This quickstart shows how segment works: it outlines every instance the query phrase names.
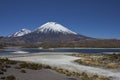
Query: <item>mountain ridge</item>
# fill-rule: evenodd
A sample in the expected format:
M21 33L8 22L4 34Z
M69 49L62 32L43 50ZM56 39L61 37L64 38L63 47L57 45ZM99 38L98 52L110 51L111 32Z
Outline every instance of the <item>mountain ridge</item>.
M47 33L48 31L48 33L52 32L57 33L70 34L76 34L77 36L77 33L70 30L62 25L57 23L58 22L48 22L44 24L32 31L25 28L22 29L16 32L9 35L7 36L10 37L18 37L23 36L30 33L34 32L41 33Z
M103 39L105 40L93 38L82 35L81 35L70 30L60 24L59 24L55 22L49 22L47 23L46 23L32 31L27 34L24 34L16 37L12 36L14 37L1 37L0 39L0 43L1 45L10 46L15 46L32 47L46 47L44 48L53 47L95 47L93 48L100 47L98 48L103 47L108 47L112 48L110 47L116 48L120 47L120 40L110 39Z
M35 44L37 44L45 42L71 42L83 40L87 39L91 39L92 38L82 35L78 34L70 30L62 25L55 22L48 22L44 24L34 30L29 32L29 33L18 36L19 35L15 36L17 35L14 36L14 35L10 37L3 38L2 41L2 42L6 42L11 44L13 43L17 44L15 43L22 44L32 44L30 43ZM19 33L19 31L17 32L14 34ZM21 31L24 32L24 31L25 30Z
M18 37L23 36L27 34L31 33L31 31L27 29L24 28L19 31L14 33L13 32L10 36L9 34L8 37Z

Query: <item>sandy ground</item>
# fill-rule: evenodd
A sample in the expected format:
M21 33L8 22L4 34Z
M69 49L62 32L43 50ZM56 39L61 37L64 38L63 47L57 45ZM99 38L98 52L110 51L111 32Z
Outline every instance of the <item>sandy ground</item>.
M16 78L16 80L81 80L81 79L73 77L67 76L65 74L61 74L55 71L48 69L35 70L27 69L16 69L15 66L17 65L11 65L11 68L8 68L6 72L3 73L5 74L0 74L0 79L0 80L4 80L2 79L1 78L2 77L12 75L14 75ZM26 72L27 73L22 73L21 70L25 70Z
M78 72L84 72L93 73L99 75L110 77L114 77L113 78L112 80L120 80L120 76L118 75L120 75L120 71L111 70L109 69L105 69L94 67L87 66L81 65L78 64L73 62L74 60L79 59L80 59L79 57L75 57L66 55L63 55L63 53L60 55L59 56L57 52L57 56L56 54L53 54L49 53L48 55L48 53L44 55L43 54L41 55L28 56L20 57L14 57L9 59L13 60L26 61L37 63L39 63L46 64L51 66L64 68L70 70L72 70Z
M17 79L18 80L81 80L73 77L70 77L63 74L58 73L52 70L45 69L39 70L35 70L25 69L23 70L26 70L26 73L21 73L20 70L12 69L8 69L8 70L4 75L4 76L7 75L14 75ZM0 80L2 80L1 78Z

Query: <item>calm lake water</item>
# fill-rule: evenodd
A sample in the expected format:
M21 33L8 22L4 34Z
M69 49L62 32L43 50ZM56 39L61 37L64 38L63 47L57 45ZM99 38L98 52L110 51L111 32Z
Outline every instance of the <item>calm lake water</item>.
M93 49L95 48L91 49L88 48L84 49L86 48L74 49L39 49L35 48L37 49L33 48L32 49L28 48L7 48L9 49L1 50L0 51L0 55L8 55L17 54L18 51L22 51L24 54L24 52L33 53L46 52L76 52L81 53L79 52L86 53L94 53L98 54L101 53L105 53L109 52L112 53L110 52L115 53L120 53L120 49L116 48L118 49Z

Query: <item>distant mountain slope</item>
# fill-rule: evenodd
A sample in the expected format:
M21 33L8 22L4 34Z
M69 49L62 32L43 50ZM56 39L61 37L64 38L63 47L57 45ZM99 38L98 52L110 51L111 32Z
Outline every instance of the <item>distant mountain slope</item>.
M31 33L31 31L27 29L21 29L21 30L10 35L7 37L16 37L23 36L29 33Z
M100 47L104 48L102 47L113 48L117 48L119 47L120 49L120 40L114 39L97 39L93 38L78 34L70 30L62 25L55 22L48 22L44 24L33 31L27 30L28 29L23 29L20 31L16 32L16 33L11 35L8 37L1 37L0 40L0 44L4 46L4 45L7 46L16 46L33 47L43 47L47 48L52 47L95 47L93 48L99 47L100 49Z
M85 39L89 39L91 38L81 35L80 35L68 29L60 24L59 24L55 22L50 22L46 23L36 29L32 32L24 36L23 37L24 40L26 41L35 42L35 43L48 41L51 42L55 42L70 41L77 41Z

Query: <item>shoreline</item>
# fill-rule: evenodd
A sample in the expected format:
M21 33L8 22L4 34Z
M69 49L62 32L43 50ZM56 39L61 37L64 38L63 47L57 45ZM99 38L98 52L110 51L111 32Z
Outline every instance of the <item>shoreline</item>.
M30 49L41 49L45 50L54 49L120 49L120 48L91 48L79 47L73 47L75 48L68 47L64 47L52 48L52 47L47 49L41 48L43 47L33 48L26 48L20 47L16 46L18 47L5 47L4 49L0 49L1 50L13 48L17 48Z
M22 57L18 57L10 58L9 59L13 60L17 60L31 62L41 64L45 64L50 66L63 68L69 70L75 71L78 72L82 72L80 71L84 72L97 74L103 76L111 77L111 76L115 78L112 80L116 80L120 79L120 72L115 71L115 72L109 69L105 69L89 66L81 65L71 62L77 59L81 59L79 57L75 57L62 54L50 54L50 51L48 55L48 53L46 54L41 54L37 55L39 54L28 56L28 55L23 57L22 55ZM71 54L73 54L72 52Z
M46 50L59 49L120 49L120 48L76 48L78 47L74 48L68 48L70 47L66 48L68 47L58 48L50 48L46 49L39 47L41 48L37 48L38 49L39 49L43 50L41 49ZM34 48L33 47L33 49L34 49ZM36 49L36 48L35 48L35 49Z

